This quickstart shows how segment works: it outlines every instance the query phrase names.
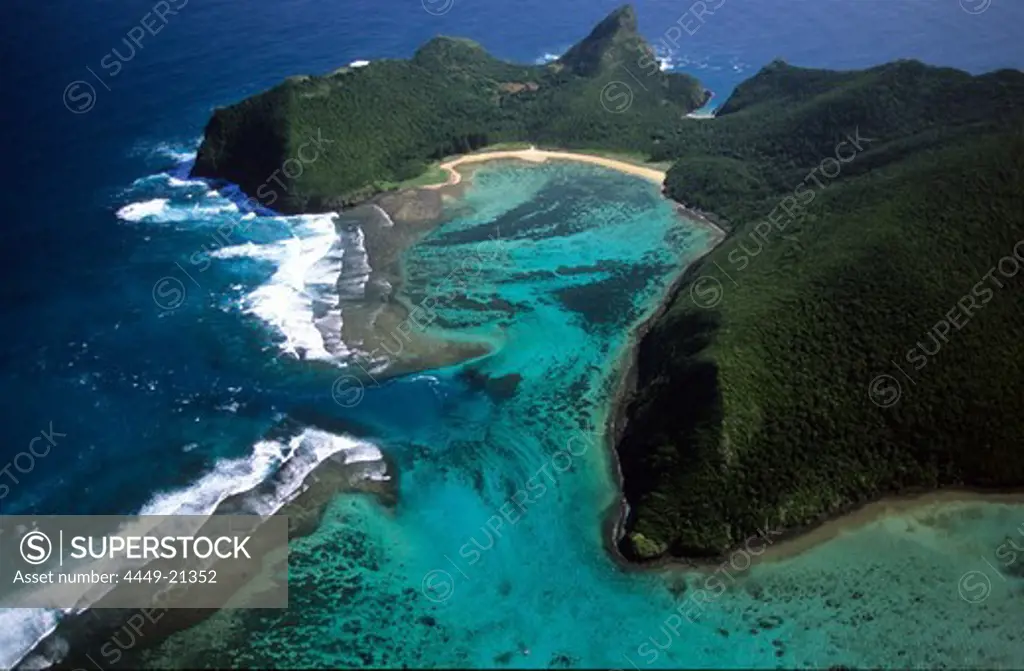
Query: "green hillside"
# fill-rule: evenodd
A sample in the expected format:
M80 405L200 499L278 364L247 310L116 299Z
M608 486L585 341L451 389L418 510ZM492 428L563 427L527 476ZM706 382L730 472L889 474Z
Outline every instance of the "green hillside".
M618 447L632 513L624 549L631 556L719 554L768 525L797 528L886 494L951 485L1000 488L1024 485L1024 349L1019 342L1024 318L1024 226L1024 73L1004 71L978 77L912 62L899 62L856 73L823 72L774 63L738 88L713 122L700 122L668 139L665 150L679 158L666 179L671 196L724 217L732 230L727 240L695 267L639 348L639 383L628 408L629 425Z
M328 76L292 78L273 89L213 113L192 174L231 180L269 207L286 212L329 210L351 204L425 172L432 161L499 142L523 141L593 149L651 152L663 130L680 124L687 113L705 103L707 94L691 76L661 73L650 49L637 32L634 10L627 5L612 13L561 59L548 65L515 65L492 58L482 47L468 40L438 37L421 47L410 60L383 60L358 68L344 68ZM302 146L320 135L324 152ZM313 160L296 162L300 154Z

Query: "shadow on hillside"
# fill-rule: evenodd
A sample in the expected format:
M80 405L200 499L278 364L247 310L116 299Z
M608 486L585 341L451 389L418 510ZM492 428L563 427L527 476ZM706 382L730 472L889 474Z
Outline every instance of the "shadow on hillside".
M675 519L680 508L674 501L665 499L665 493L676 491L670 481L677 474L696 470L698 462L714 459L714 455L699 455L697 445L719 446L722 427L722 399L716 362L704 355L720 326L720 314L712 311L694 311L673 309L643 340L638 351L636 386L626 408L627 423L617 449L624 481L623 490L631 510L625 524L628 531L633 529L638 510L644 510L645 522L662 526L656 530L656 541L674 544L681 520ZM620 543L620 550L627 558L640 559L627 534ZM670 546L668 550L674 554L683 549Z

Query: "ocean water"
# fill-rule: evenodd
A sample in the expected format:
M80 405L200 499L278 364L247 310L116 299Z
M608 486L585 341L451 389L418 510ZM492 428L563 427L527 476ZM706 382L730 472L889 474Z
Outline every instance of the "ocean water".
M600 521L615 492L599 436L618 354L632 325L650 308L677 268L707 244L700 230L678 219L645 182L585 167L485 168L459 210L406 258L414 299L471 246L484 258L471 292L445 306L440 319L452 335L489 344L494 354L472 365L489 378L519 375L512 396L483 388L460 367L426 372L371 390L356 407L342 408L330 394L341 344L323 336L345 317L322 309L333 302L331 275L353 274L352 291L360 290L360 233L325 217L285 217L239 210L237 194L186 177L209 111L298 73L327 71L354 60L405 56L435 33L471 36L499 56L528 63L561 52L616 3L296 3L175 2L161 29L133 49L122 40L152 9L151 3L15 3L4 8L5 89L6 213L2 230L3 422L1 513L195 512L288 470L288 478L258 504L270 510L291 495L303 473L331 453L370 462L393 460L399 498L394 511L365 495L339 495L319 530L293 546L294 607L286 614L224 614L146 654L153 663L456 664L536 666L904 664L1008 664L1024 657L1014 626L1018 579L990 567L996 547L1024 521L1024 510L1004 505L970 505L909 522L896 517L738 582L666 641L665 625L693 577L624 573L602 551ZM671 31L689 8L661 1L638 4L641 28L671 67L695 73L722 101L736 84L775 56L808 66L853 68L907 56L977 72L1024 64L1024 50L1014 29L1024 18L1024 5L1004 1L802 2L727 0L692 33ZM545 494L499 537L486 524L520 485L571 445L571 464L546 482ZM62 616L57 612L1 611L0 666L13 663ZM363 427L360 435L286 423L310 413ZM244 220L245 236L226 244L214 237L218 225ZM41 456L18 457L43 432L53 439ZM210 257L199 273L189 260L204 251ZM467 545L481 554L473 566L461 551Z

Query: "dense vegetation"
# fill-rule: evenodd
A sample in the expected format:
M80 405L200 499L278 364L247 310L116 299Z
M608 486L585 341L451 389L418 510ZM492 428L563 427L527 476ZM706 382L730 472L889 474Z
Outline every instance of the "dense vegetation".
M679 159L667 176L667 191L674 197L725 218L731 231L726 241L693 268L639 348L639 383L628 408L629 425L618 447L632 513L624 551L636 557L719 554L765 527L797 528L886 494L955 485L1006 489L1024 484L1024 350L1019 339L1024 319L1024 181L1024 73L1004 71L976 77L907 60L856 73L813 71L774 63L738 88L713 122L694 122L666 139L663 151ZM848 162L835 161L838 141L862 138L838 151Z
M431 161L499 142L524 141L561 146L650 152L662 134L706 101L707 93L689 75L661 73L650 49L637 32L635 13L627 6L615 11L559 60L547 65L514 65L492 58L477 44L467 40L442 37L429 41L409 60L383 60L358 68L345 68L324 77L294 77L271 90L215 112L208 125L193 173L198 176L229 179L271 208L289 212L337 209L424 173ZM319 135L325 139L323 153L301 146ZM315 160L286 162L316 156Z
M195 175L228 178L276 209L292 212L338 208L420 175L437 159L499 142L527 141L552 146L618 151L674 163L665 182L669 196L715 215L731 232L726 241L694 267L639 346L638 385L627 407L628 425L618 447L631 512L624 551L635 557L720 554L767 525L796 528L886 494L951 485L1014 487L1024 484L1024 413L1023 291L1024 240L1024 74L1009 70L978 76L904 60L860 72L829 72L773 63L736 89L712 122L683 119L707 97L692 77L662 74L636 29L635 15L627 6L613 13L554 64L527 67L497 61L471 41L437 37L406 61L382 61L320 77L300 77L213 114L196 163ZM330 144L295 177L285 177L279 170L318 132Z

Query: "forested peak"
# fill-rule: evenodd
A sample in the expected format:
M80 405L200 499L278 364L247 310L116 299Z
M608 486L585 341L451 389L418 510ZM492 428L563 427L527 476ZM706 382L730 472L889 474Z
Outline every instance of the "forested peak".
M631 4L624 4L613 11L595 27L588 39L598 35L607 34L612 34L622 31L633 34L638 33L636 12Z
M484 48L478 43L470 39L445 36L437 36L427 42L417 50L413 58L413 62L426 67L435 66L443 66L451 64L464 64L469 61L488 61L492 59Z
M638 32L636 13L632 6L627 4L618 8L597 24L590 34L567 51L558 61L577 75L591 76L617 63L636 60L638 50L650 51L649 47Z

